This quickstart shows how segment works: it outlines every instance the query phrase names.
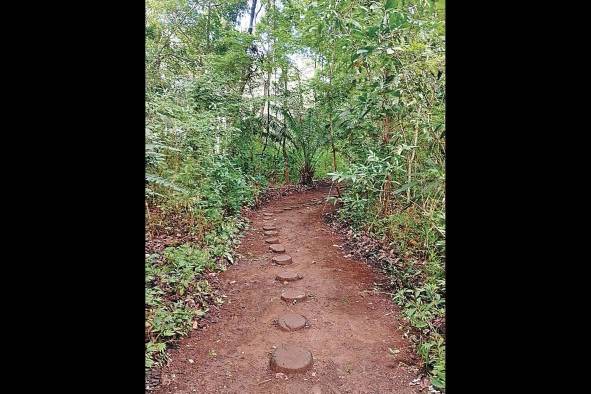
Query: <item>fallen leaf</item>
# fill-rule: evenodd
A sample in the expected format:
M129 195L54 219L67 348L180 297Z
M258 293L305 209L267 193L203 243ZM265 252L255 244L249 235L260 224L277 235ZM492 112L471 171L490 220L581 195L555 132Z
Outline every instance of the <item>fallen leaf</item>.
M401 350L397 349L388 348L389 352L394 355L395 354L397 354L401 352L399 351Z

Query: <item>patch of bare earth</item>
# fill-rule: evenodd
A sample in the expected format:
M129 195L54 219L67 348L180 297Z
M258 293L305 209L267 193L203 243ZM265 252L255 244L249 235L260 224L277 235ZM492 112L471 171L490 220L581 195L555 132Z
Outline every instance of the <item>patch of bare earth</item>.
M322 202L329 188L322 188L290 195L268 203L260 209L249 214L251 226L237 251L240 257L237 263L218 276L227 297L217 316L203 327L193 331L190 336L180 341L178 348L170 351L171 362L162 369L161 382L154 393L417 393L420 388L410 384L418 375L417 359L410 344L403 336L398 308L383 294L373 292L374 284L384 281L379 274L365 263L344 257L340 247L345 240L329 228L322 219L322 211L330 208ZM310 368L298 373L276 373L270 369L270 355L284 344L297 346L312 353L314 363ZM272 264L272 258L277 256L265 241L263 223L275 223L278 239L293 262L287 265ZM288 313L302 314L307 320L306 327L292 331L281 330L275 320ZM289 304L280 298L286 289L302 290L307 295L303 301ZM286 270L296 271L303 279L283 282L275 278ZM400 352L393 356L387 348L396 349ZM263 212L274 213L269 217L263 216Z

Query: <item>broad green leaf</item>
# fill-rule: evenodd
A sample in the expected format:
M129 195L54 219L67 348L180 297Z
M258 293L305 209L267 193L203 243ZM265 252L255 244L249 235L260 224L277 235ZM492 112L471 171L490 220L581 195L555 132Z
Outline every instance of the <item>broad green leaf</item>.
M396 0L386 0L385 6L385 10L389 10L394 8L397 7L398 3L398 1Z

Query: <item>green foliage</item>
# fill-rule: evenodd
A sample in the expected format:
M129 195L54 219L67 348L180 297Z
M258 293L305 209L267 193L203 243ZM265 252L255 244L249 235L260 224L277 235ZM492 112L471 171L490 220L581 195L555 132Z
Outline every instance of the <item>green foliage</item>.
M190 284L193 282L194 278L206 269L215 269L215 262L211 259L207 250L201 250L186 244L178 247L170 247L165 249L164 255L168 262L165 267L161 272L164 282L173 288L180 296L184 295Z
M351 9L349 1L334 3L328 0L309 8L304 20L308 27L306 40L334 66L322 69L325 77L314 80L316 90L324 93L324 100L320 103L327 112L336 111L335 133L340 154L347 159L345 167L328 174L345 186L341 199L340 217L360 230L365 230L386 241L397 254L399 263L384 266L396 291L394 298L403 308L404 315L419 334L417 338L417 350L422 357L436 387L445 388L444 338L445 284L444 272L445 260L445 136L444 116L445 110L444 3L388 0L383 3L374 2Z
M184 334L189 330L194 312L193 310L182 305L182 302L177 302L169 307L161 307L156 309L154 315L152 333L156 334L156 339L163 337L164 339L173 337Z
M384 266L396 291L395 296L410 324L418 331L417 348L437 388L445 388L445 333L440 324L445 312L445 1L394 0L374 1L296 0L285 2L262 2L265 10L253 34L238 31L237 23L249 8L246 0L225 0L215 3L201 3L190 0L148 0L146 4L146 205L147 239L155 238L164 233L189 235L192 241L146 258L146 367L163 357L162 344L185 332L191 316L181 298L198 299L204 312L209 286L201 276L205 270L221 269L232 260L231 249L241 225L239 215L242 207L257 203L260 194L270 183L289 182L309 183L326 175L342 185L339 218L384 240L397 254L400 262Z
M204 205L209 209L218 208L230 215L234 215L239 212L241 207L252 200L255 195L255 191L252 185L254 183L252 177L247 176L226 157L218 157L210 163L205 177L207 180L203 187L205 195Z
M389 157L380 158L374 152L370 151L365 163L354 163L349 166L345 172L328 173L332 176L332 181L348 183L349 189L344 195L341 200L346 208L340 211L341 218L351 222L356 229L367 223L369 217L375 217L377 213L378 205L383 186L387 176L399 168L396 164L397 162Z
M166 344L162 342L158 343L150 342L146 343L145 350L145 368L152 368L155 364L155 359L163 357L165 354L166 348Z
M146 314L146 368L152 368L158 360L164 360L164 351L167 345L178 337L186 334L191 328L191 322L195 316L203 316L208 310L207 304L211 302L212 290L207 280L203 279L203 272L224 268L217 264L215 256L219 254L231 258L231 242L228 242L229 235L234 233L241 227L232 222L220 229L218 233L209 233L206 241L212 245L201 248L186 244L175 247L167 247L162 255L156 254L146 256L145 269L146 292L145 296ZM191 300L202 307L197 309L188 305L186 300Z

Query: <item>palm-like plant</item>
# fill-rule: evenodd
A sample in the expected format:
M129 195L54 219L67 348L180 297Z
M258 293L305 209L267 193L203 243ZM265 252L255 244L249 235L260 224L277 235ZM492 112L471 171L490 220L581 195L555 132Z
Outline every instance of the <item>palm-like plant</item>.
M325 144L324 135L318 128L319 124L312 109L308 109L299 119L293 117L288 111L284 111L284 115L288 126L291 131L291 141L295 148L295 156L299 165L300 183L306 185L311 185L313 180L319 150Z

